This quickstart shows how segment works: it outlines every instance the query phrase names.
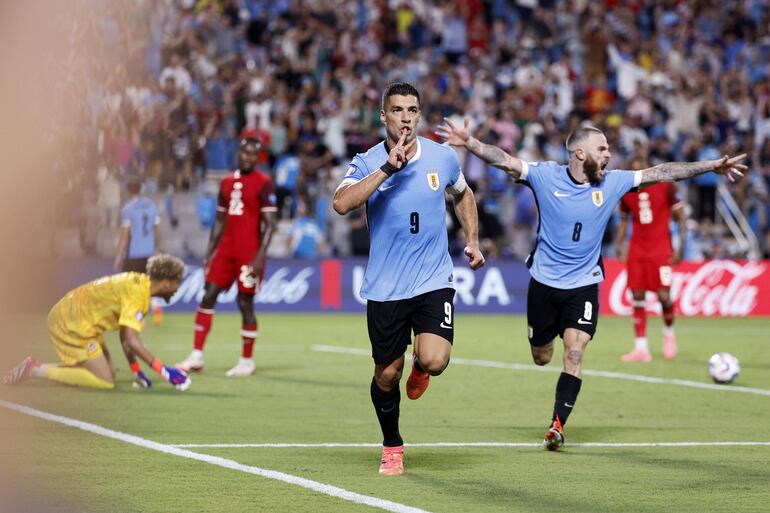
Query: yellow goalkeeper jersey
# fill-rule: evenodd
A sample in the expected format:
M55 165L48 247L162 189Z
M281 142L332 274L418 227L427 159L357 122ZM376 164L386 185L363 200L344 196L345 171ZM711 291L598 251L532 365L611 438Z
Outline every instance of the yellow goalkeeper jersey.
M69 292L52 308L48 318L49 327L55 332L88 339L100 336L105 330L118 330L121 325L141 332L143 326L143 321L150 304L150 278L144 273L127 272L101 278L83 285Z

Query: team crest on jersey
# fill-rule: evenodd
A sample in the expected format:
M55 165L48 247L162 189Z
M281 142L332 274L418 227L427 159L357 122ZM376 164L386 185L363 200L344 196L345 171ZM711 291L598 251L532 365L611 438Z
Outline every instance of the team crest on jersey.
M603 203L604 197L603 199L603 194L602 190L596 190L592 191L592 200L595 206L600 207Z
M439 174L436 172L429 172L427 175L428 184L433 191L438 191L439 189L440 182L439 178Z

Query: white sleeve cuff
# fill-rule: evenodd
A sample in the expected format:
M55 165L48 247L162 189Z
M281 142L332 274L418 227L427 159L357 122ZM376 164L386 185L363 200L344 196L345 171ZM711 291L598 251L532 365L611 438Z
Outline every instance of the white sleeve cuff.
M522 170L520 175L520 179L525 181L528 177L529 168L529 164L525 161L521 159L522 166Z
M460 173L459 177L455 183L447 187L447 189L452 195L457 195L463 192L467 187L467 183L464 177L464 173Z
M336 190L337 190L344 185L348 185L353 184L358 182L358 180L351 178L344 178L338 186Z
M643 172L640 170L636 171L634 171L634 183L633 187L636 188L640 186L642 179Z

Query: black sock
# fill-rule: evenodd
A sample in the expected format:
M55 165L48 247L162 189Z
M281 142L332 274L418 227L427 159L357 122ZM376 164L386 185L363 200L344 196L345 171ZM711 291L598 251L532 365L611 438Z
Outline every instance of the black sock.
M425 372L421 365L420 366L419 360L416 354L413 357L413 366L417 371L421 373Z
M389 392L382 391L373 379L370 387L371 397L381 428L383 435L383 445L389 447L396 447L404 444L398 429L400 409L400 390L398 386Z
M569 416L572 411L581 387L582 379L576 377L570 374L562 372L557 383L555 395L555 400L552 421L558 416L562 425L565 425Z

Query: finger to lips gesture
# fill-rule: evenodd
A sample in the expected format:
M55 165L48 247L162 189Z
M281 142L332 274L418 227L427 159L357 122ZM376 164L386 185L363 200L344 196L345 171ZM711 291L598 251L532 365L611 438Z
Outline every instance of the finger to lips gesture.
M388 162L398 169L402 169L408 162L407 155L414 146L417 140L416 136L410 143L403 145L406 138L406 131L403 131L396 145L391 150L388 157Z
M726 155L721 159L714 170L715 173L722 174L726 176L730 181L735 182L737 177L742 177L744 172L748 171L748 167L747 165L739 163L746 158L747 154L745 153L732 157Z
M445 140L449 144L453 146L464 146L470 136L469 127L469 119L465 116L462 128L457 126L449 118L443 117L445 125L440 125L436 127L435 133Z

